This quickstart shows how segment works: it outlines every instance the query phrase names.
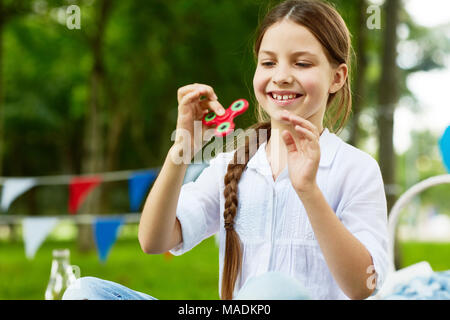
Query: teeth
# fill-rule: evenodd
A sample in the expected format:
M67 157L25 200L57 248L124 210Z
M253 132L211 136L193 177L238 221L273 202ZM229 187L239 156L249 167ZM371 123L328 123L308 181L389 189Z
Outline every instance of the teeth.
M275 99L280 100L284 100L293 99L297 96L295 95L283 95L283 96L275 94L274 92L273 94L272 94Z

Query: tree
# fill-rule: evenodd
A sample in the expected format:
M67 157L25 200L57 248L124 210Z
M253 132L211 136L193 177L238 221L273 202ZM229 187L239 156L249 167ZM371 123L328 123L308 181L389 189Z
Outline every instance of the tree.
M356 67L357 73L353 72L354 77L353 86L353 103L352 107L353 111L350 123L350 131L349 138L347 142L356 147L359 143L360 132L359 120L361 112L364 107L367 100L365 97L366 93L366 86L367 78L366 80L367 57L367 27L366 22L367 16L366 12L367 8L367 0L361 0L356 2L357 13L357 23L355 32L356 38L355 36Z
M397 55L397 29L399 18L399 0L386 0L384 10L386 16L383 40L383 45L381 69L381 74L378 93L378 133L379 149L378 154L380 166L386 188L387 196L388 210L391 209L396 199L395 194L390 187L395 185L395 153L393 143L393 117L399 94L399 84L398 69L396 61Z
M114 1L110 0L101 0L96 8L94 15L94 29L91 34L87 34L88 46L93 58L92 68L89 81L90 91L88 106L88 111L86 115L86 123L83 141L84 150L82 160L82 173L89 174L104 172L104 140L103 136L105 131L104 115L105 111L105 71L103 46L108 19L109 19ZM80 251L87 251L94 248L92 224L80 224L78 228L78 243ZM100 189L96 188L90 193L83 208L81 213L96 214L100 213Z
M382 62L381 76L379 86L378 96L379 102L378 119L378 136L379 146L378 157L386 191L388 212L389 213L396 200L395 188L391 187L395 185L395 154L393 142L393 124L395 107L398 100L398 70L396 61L397 55L397 33L399 6L399 0L386 0L385 5L385 13L386 17L385 24L383 41ZM400 248L397 241L395 241L395 264L398 269L401 264L401 255Z

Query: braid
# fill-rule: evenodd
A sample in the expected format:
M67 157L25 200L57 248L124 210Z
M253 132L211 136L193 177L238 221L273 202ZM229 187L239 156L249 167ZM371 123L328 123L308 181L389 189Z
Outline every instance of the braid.
M234 227L234 220L237 213L238 203L238 184L242 174L249 160L254 154L250 154L250 140L247 135L245 145L240 147L234 154L234 158L228 165L226 174L224 178L224 196L225 200L224 217L224 225L226 232L226 243L224 263L222 278L221 297L222 300L231 300L235 285L236 280L241 270L242 262L242 251L239 237ZM250 127L257 131L258 148L263 141L259 141L259 129L268 129L267 138L270 139L270 130L271 126L270 122L262 122ZM244 154L244 159L239 158L240 154Z

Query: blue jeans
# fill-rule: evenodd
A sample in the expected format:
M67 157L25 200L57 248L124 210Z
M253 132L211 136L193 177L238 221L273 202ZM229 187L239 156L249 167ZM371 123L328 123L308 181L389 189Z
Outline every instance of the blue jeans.
M65 292L62 298L64 300L157 300L157 299L149 295L131 289L117 283L93 277L83 277L76 280Z
M297 280L291 277L278 272L268 272L255 277L249 278L240 290L234 300L306 300L311 298L307 292ZM159 300L147 294L133 290L124 286L113 282L92 277L83 277L74 282L65 292L62 300Z

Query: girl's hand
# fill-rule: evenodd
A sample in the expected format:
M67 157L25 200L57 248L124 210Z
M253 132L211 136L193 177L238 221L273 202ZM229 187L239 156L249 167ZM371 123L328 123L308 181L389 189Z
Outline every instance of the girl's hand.
M184 86L178 89L178 114L176 130L175 144L185 148L189 145L192 157L203 147L205 143L211 139L212 135L208 136L206 141L203 140L205 136L205 131L212 128L201 123L203 117L212 110L219 115L223 115L225 110L221 104L216 100L218 99L212 87L207 85L194 83L189 85ZM201 145L198 145L200 138L194 139L194 121L200 121L202 130L201 135ZM205 97L205 99L200 98Z
M281 119L289 122L293 125L296 134L292 135L287 129L282 132L282 137L288 151L287 160L289 176L292 184L298 194L306 194L312 191L317 187L316 180L316 176L320 160L320 146L319 142L320 134L318 128L309 121L291 113L286 110L282 113Z

